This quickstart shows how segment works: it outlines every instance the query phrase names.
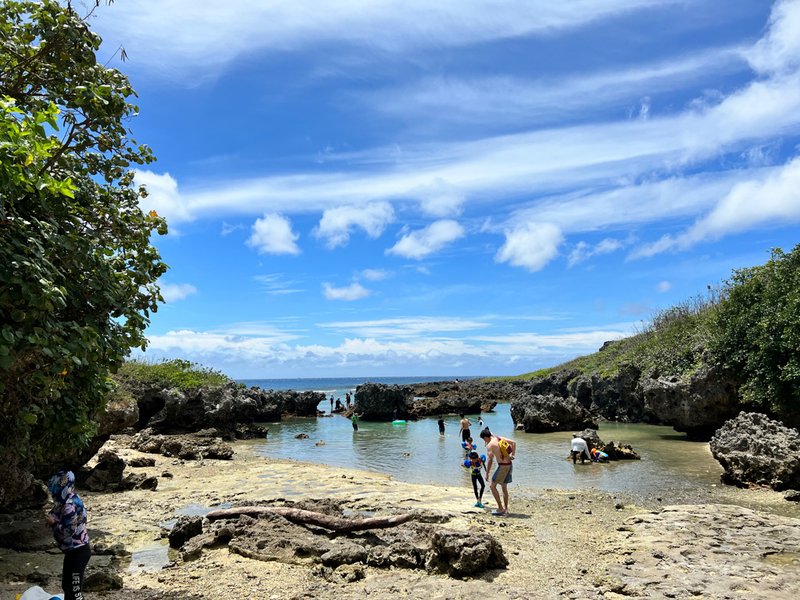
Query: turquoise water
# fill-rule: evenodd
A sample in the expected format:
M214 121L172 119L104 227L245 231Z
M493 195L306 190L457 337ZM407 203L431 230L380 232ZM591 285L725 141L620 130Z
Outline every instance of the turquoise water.
M496 434L515 439L518 444L517 459L514 464L514 482L521 485L542 488L577 489L592 488L615 492L633 492L657 495L663 491L695 490L717 486L722 469L710 454L707 443L692 442L669 427L636 424L602 423L599 432L602 439L631 444L642 457L642 461L622 461L604 464L573 464L567 459L571 433L529 434L513 430L509 404L499 404L493 412L482 414L485 423ZM270 430L266 440L256 442L257 451L264 456L381 472L388 474L401 481L450 485L469 484L469 474L460 466L463 456L458 433L458 416L445 416L446 432L444 437L439 435L435 418L411 421L403 425L360 421L358 432L353 431L350 421L341 415L318 418L292 418L269 425ZM485 446L478 437L477 415L472 415L472 430L481 454ZM307 434L309 439L295 439L298 434Z

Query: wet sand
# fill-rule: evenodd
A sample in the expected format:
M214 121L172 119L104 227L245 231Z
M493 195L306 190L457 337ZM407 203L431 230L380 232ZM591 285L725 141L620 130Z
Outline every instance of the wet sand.
M511 485L511 516L494 518L488 511L495 506L488 487L484 499L487 509L476 509L471 487L421 485L399 482L382 474L258 457L250 444L239 443L233 461L181 461L156 455L156 467L128 469L160 477L157 491L140 490L109 494L81 493L89 511L90 532L94 538L122 543L133 555L124 575L124 592L89 593L86 598L159 598L163 597L212 599L291 598L480 598L584 598L663 597L665 586L650 588L647 583L650 572L636 572L635 555L648 552L650 541L635 529L663 505L721 502L766 508L764 519L787 536L781 543L789 547L785 556L765 563L764 570L792 586L800 583L800 568L792 549L796 539L800 553L800 520L769 515L790 504L773 491L720 489L718 498L653 497L636 498L596 491L539 490L525 482ZM325 581L310 566L258 561L230 553L226 547L204 551L200 559L183 564L175 551L167 551L166 528L178 514L196 514L225 503L273 500L280 498L292 500L338 498L352 511L385 514L387 510L421 508L445 512L451 517L445 527L453 529L476 529L489 532L499 540L509 561L508 568L463 581L417 571L365 567L366 578L352 583ZM60 572L60 555L56 552L23 555L0 549L0 598L10 598L32 584L14 580L26 569L18 563L38 561L41 572ZM125 448L122 440L107 444L125 458L147 455ZM700 516L692 526L697 532L690 545L703 545L704 522ZM746 510L735 508L728 521L753 520ZM626 571L630 571L640 587L625 590ZM778 588L770 590L770 598L792 597ZM653 577L669 578L669 573L657 575L658 565L648 565ZM48 591L58 590L57 579L51 580ZM719 555L720 565L729 558ZM167 470L173 477L161 477ZM787 512L797 512L793 504Z

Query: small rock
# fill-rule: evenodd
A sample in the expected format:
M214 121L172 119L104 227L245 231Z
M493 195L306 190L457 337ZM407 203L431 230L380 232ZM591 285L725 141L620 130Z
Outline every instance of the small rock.
M168 471L164 471L161 475L162 478L173 478L173 474L172 473Z
M590 515L593 514L591 509L584 511L584 514Z
M618 510L620 510L624 509L624 505L621 503L616 503L615 505L615 509Z

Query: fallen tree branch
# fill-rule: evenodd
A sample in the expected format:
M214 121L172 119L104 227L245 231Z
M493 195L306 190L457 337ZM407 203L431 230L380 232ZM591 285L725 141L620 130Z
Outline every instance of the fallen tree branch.
M314 525L338 532L347 532L394 527L413 519L413 514L409 512L401 515L355 519L331 516L322 513L286 507L247 506L243 507L215 510L205 516L210 520L237 518L242 515L256 517L266 514L277 514L294 523Z

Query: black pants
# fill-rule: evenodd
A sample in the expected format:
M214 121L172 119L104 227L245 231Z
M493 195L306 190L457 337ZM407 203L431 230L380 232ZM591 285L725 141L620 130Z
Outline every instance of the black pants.
M352 426L354 431L358 431L358 426L356 422L352 422Z
M474 492L477 499L480 503L485 489L485 483L481 473L471 473L471 478ZM478 485L480 485L480 491L478 491Z
M586 453L583 451L571 451L571 455L573 463L574 464L576 463L578 458L580 458L582 464L583 464L586 458ZM591 458L588 459L591 461Z
M85 600L82 589L85 569L89 561L91 553L89 545L86 544L75 549L64 552L64 557L62 577L62 586L65 600Z
M471 437L470 428L465 428L467 429L462 429L461 433L462 441L466 441L467 439Z

